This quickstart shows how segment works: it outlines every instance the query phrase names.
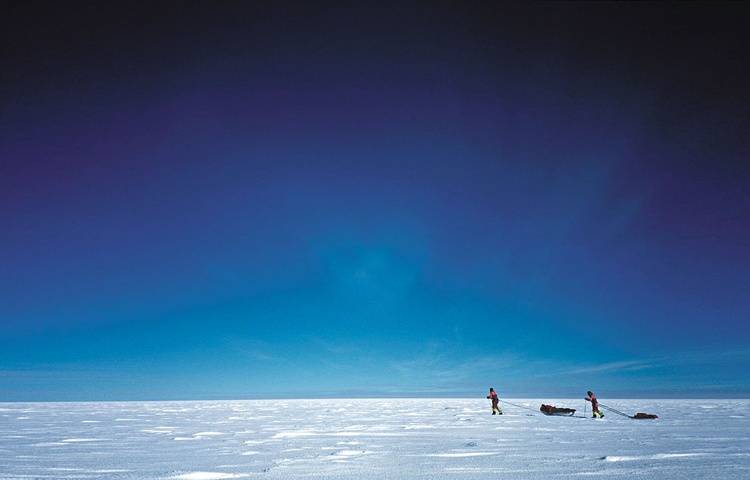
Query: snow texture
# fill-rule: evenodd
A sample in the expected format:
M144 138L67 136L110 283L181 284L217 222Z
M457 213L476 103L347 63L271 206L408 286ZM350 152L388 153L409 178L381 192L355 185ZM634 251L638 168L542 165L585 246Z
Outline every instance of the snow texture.
M602 400L606 405L626 413L646 412L659 414L659 420L633 420L605 410L604 419L583 417L583 398L574 400L535 399L527 400L511 399L501 404L506 415L492 416L489 402L482 399L385 399L57 403L0 403L0 479L141 479L210 480L252 478L275 479L394 479L421 478L438 479L513 478L536 479L580 478L639 479L750 479L750 400ZM573 417L544 416L538 409L541 403L580 409Z

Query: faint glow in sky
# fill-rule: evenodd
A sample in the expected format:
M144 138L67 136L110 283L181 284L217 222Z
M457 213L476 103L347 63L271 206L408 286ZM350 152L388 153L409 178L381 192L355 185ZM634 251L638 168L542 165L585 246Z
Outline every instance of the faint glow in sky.
M518 396L567 395L590 388L626 395L746 395L750 275L747 119L735 107L747 104L747 51L713 32L718 28L745 38L744 6L650 11L617 5L508 7L499 5L378 7L374 9L306 7L292 13L283 5L230 5L173 12L162 4L136 14L116 6L60 12L58 22L20 5L12 9L2 88L0 208L0 399L232 398L295 395L472 395L492 384ZM642 25L643 36L630 28L635 16ZM704 361L687 361L693 351Z

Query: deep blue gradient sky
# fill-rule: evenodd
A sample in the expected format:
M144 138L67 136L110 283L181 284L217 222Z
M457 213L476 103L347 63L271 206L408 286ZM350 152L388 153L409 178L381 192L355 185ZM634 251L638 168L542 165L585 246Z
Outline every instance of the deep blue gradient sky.
M354 396L481 396L492 385L504 396L580 396L589 388L601 396L750 396L750 64L748 4L545 3L517 6L475 2L339 2L213 2L187 8L184 2L24 2L13 2L4 14L0 76L0 400L156 399Z

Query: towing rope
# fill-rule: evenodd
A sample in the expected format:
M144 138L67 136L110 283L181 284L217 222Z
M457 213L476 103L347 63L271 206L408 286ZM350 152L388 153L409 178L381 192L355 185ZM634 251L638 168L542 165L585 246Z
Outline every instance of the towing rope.
M537 411L528 407L527 407L520 405L515 404L507 401L501 400L499 400L500 402L508 404L519 408L524 409L537 413Z
M612 412L628 418L633 418L633 417L620 411L606 405L599 403L600 407ZM537 413L537 411L533 409L528 407L503 400L499 399L498 401L515 407L531 411L532 412ZM585 410L586 404L583 409Z
M632 418L631 416L619 411L615 409L602 404L603 403L599 403L599 406L607 410L626 417L628 418Z

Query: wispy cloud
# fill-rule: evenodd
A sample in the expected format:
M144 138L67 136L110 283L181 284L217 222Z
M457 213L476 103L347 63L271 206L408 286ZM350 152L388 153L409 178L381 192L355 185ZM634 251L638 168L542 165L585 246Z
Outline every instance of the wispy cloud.
M654 378L658 378L661 386L671 379L673 385L687 387L693 383L692 377L697 365L709 366L713 369L724 364L740 362L750 363L750 347L739 347L731 350L710 348L669 352L648 356L622 359L600 363L562 361L551 358L530 358L522 353L510 352L493 355L464 356L462 360L456 361L457 355L447 346L425 348L414 353L411 357L396 359L385 367L403 380L412 381L415 387L430 385L457 388L468 388L499 380L505 382L508 389L520 389L543 390L546 384L553 385L559 384L560 379L567 379L573 383L582 381L582 377L592 377L601 378L602 382L630 379L626 384L644 382L643 387Z
M422 350L410 357L395 360L389 364L388 368L404 378L413 378L421 381L444 382L465 382L473 380L482 381L489 378L498 376L498 372L504 371L507 376L510 372L518 372L527 369L530 362L521 355L514 353L507 353L491 355L482 355L466 356L456 355L450 347L432 345L432 347ZM458 362L456 358L463 358Z
M650 360L642 360L633 360L619 361L600 364L586 365L576 365L564 367L560 373L565 374L573 375L597 373L618 372L627 372L640 371L655 368L654 362Z

